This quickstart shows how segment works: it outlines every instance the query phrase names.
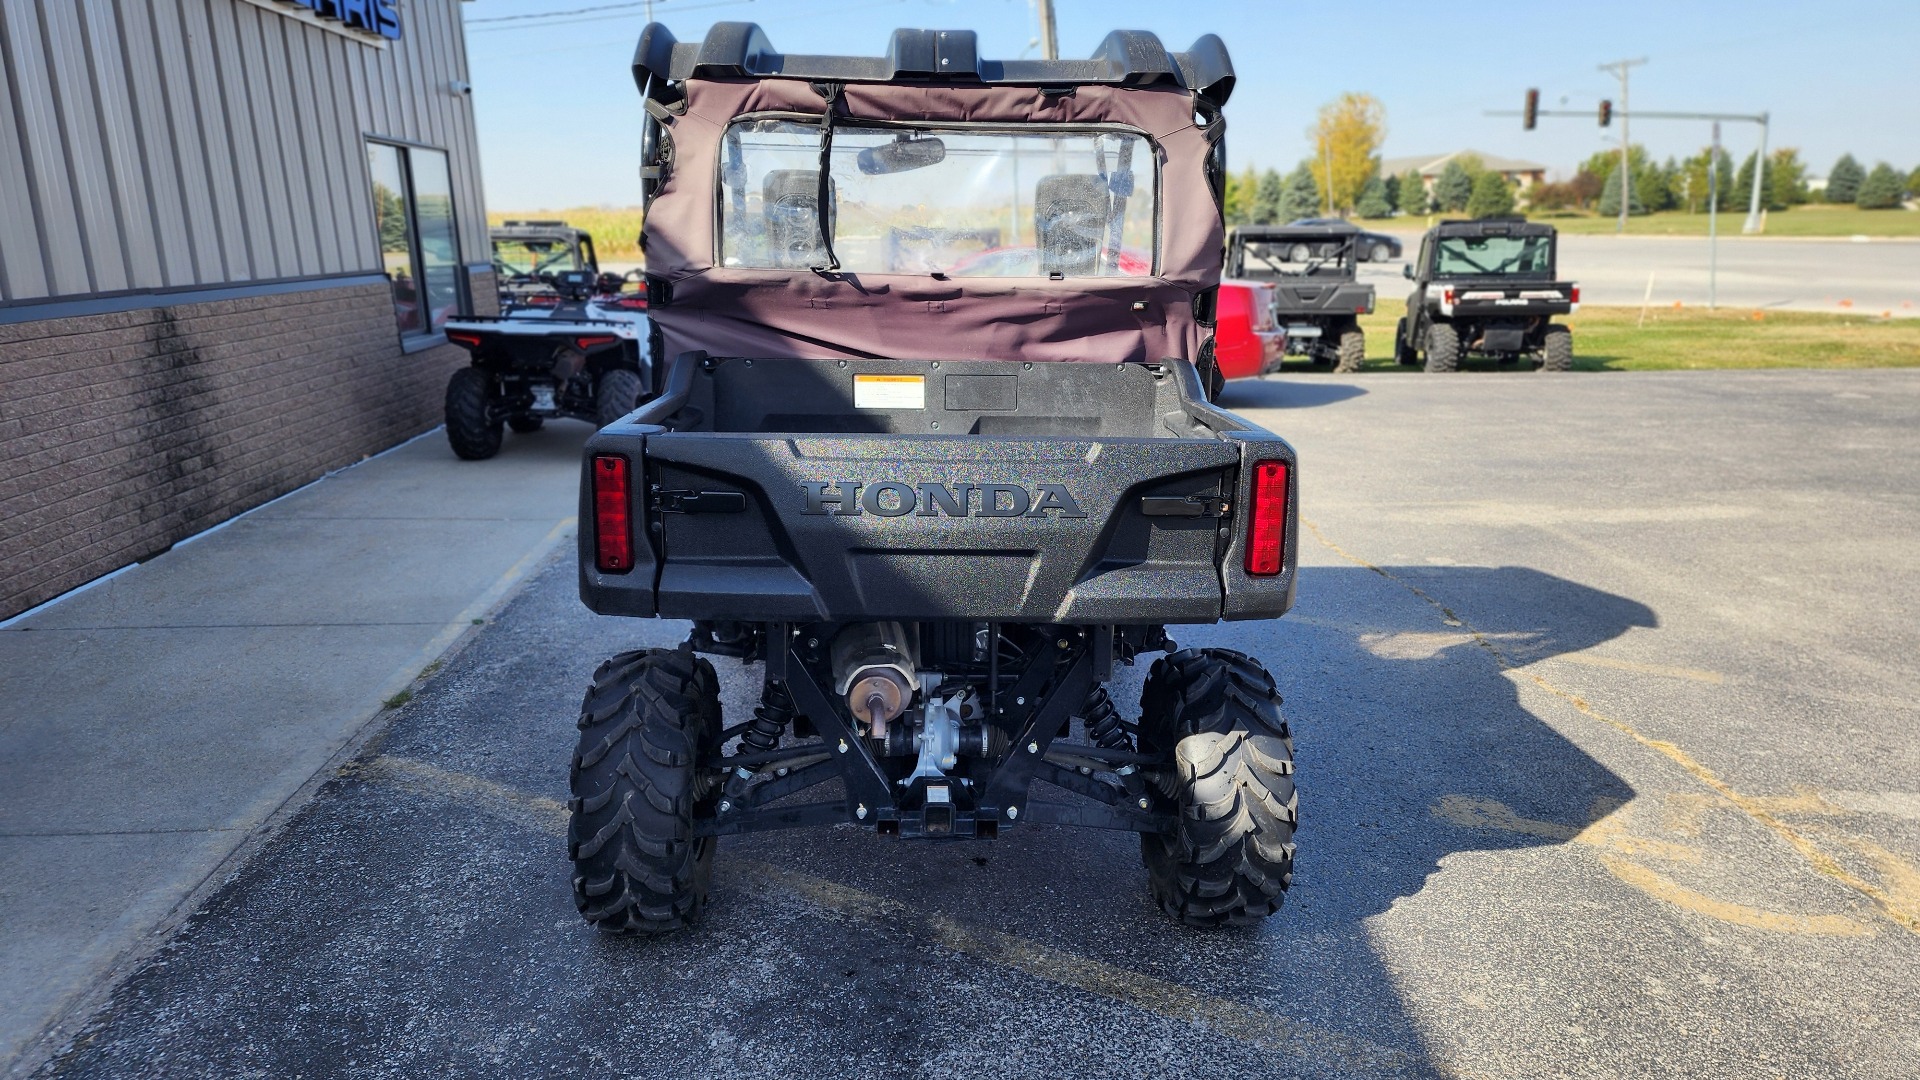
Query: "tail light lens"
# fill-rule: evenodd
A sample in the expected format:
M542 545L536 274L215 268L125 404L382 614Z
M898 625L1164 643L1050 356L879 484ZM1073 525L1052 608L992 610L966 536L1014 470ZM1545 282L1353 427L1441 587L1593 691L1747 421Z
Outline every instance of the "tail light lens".
M625 573L633 569L632 512L628 460L620 455L600 454L593 457L591 466L594 501L596 566L602 573Z
M470 349L479 347L482 339L479 334L451 331L447 331L446 336L450 342L466 347Z
M1443 292L1443 303L1447 305L1453 305L1455 302L1455 291L1452 289L1445 289Z
M1281 461L1263 461L1255 465L1252 486L1251 509L1245 569L1251 576L1271 576L1280 573L1284 564L1284 548L1287 520L1289 465Z
M596 336L583 336L574 338L575 346L583 352L602 346L614 343L619 340L617 336L609 335L600 335Z
M1572 303L1577 305L1580 301L1580 290L1577 285L1572 287L1570 291Z

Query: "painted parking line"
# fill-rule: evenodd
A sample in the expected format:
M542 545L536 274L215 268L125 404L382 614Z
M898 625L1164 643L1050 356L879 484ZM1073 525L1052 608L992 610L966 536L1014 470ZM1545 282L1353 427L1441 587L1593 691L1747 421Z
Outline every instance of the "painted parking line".
M1503 650L1496 636L1483 632L1419 586L1353 554L1327 537L1315 523L1302 517L1301 522L1325 548L1354 565L1373 572L1403 588L1435 610L1444 625L1461 629L1510 678L1527 680L1573 707L1579 714L1609 726L1672 762L1729 806L1778 837L1818 873L1870 899L1881 914L1906 931L1920 936L1920 889L1909 889L1910 883L1920 882L1920 870L1883 848L1871 858L1883 869L1884 887L1855 874L1813 839L1813 834L1832 835L1837 830L1801 828L1787 822L1777 799L1742 793L1676 743L1646 735L1627 721L1598 710L1581 696L1546 679L1529 665L1516 661ZM1848 836L1844 845L1858 849L1861 840Z
M759 860L735 860L724 864L729 878L744 891L766 882L832 916L899 930L962 955L1136 1008L1167 1020L1202 1025L1245 1044L1291 1053L1307 1053L1360 1075L1429 1074L1442 1068L1431 1061L1418 1062L1402 1051L1330 1031L1274 1013L1000 931L969 925L935 910L907 904ZM339 774L427 796L449 799L550 836L564 836L569 814L562 802L412 759L385 755L348 764Z

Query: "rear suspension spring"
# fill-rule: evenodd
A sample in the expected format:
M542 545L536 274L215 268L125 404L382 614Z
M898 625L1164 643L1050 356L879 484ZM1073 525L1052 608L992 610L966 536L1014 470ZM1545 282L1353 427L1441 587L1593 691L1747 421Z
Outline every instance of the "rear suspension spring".
M762 698L740 739L742 754L764 753L773 750L792 721L797 711L785 683L769 680L764 686ZM737 797L757 770L757 766L736 766L726 781L726 794Z

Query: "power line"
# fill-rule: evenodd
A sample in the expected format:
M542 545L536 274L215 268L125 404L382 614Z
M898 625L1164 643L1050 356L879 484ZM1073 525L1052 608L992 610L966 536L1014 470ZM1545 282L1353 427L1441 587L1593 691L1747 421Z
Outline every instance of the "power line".
M626 2L560 11L464 20L467 26L474 27L486 23L509 23L518 25L496 26L479 26L475 32L491 32L565 25L642 17L652 21L654 0L630 0ZM668 13L745 4L754 0L715 0L715 2L683 5L675 4L668 8ZM606 16L600 12L646 8L644 12L626 15ZM657 0L663 4L669 0Z

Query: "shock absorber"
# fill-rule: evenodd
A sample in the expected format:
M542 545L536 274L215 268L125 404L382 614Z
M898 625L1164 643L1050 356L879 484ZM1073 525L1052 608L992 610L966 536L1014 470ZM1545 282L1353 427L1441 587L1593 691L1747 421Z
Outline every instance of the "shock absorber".
M1096 685L1090 692L1081 712L1088 738L1094 745L1107 749L1131 752L1136 748L1126 730L1123 720L1112 702L1104 686ZM1145 792L1145 785L1136 765L1132 763L1123 763L1114 769L1116 775L1131 795L1139 799Z
M1133 746L1125 731L1123 723L1104 686L1096 685L1090 692L1082 710L1082 714L1088 736L1095 745L1108 749L1131 751Z
M789 692L784 683L770 680L764 686L762 699L741 737L741 754L763 753L774 749L795 715L796 710ZM737 799L759 766L737 766L726 781L725 795Z

